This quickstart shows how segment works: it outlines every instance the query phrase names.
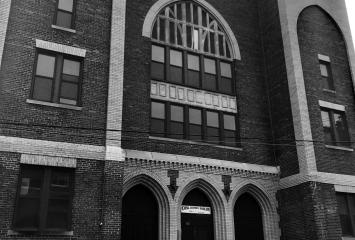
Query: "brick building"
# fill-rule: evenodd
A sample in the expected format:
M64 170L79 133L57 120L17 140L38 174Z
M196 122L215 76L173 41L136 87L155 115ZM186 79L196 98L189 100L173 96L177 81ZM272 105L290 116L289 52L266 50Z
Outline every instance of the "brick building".
M355 79L355 58L344 0L183 0L0 0L0 239L30 239L221 240L246 240L355 239Z

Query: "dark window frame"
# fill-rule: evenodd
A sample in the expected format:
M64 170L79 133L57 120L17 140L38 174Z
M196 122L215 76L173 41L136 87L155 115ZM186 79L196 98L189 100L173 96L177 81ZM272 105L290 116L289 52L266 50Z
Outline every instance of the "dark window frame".
M68 27L58 25L57 23L57 19L58 11L59 11L71 14L71 27L68 29L75 29L75 24L77 4L77 0L73 0L73 7L72 12L61 9L59 9L59 1L61 0L56 0L56 7L54 16L53 20L53 24L60 27L66 28Z
M58 234L68 232L72 230L72 215L74 191L75 178L75 174L74 169L70 168L43 166L32 165L22 164L20 168L20 172L18 177L16 197L12 223L12 229L18 232L31 233L39 234L39 235L55 233ZM41 181L41 186L39 200L39 213L38 220L39 224L38 228L23 228L16 226L16 220L19 214L20 202L21 196L20 195L23 173L24 171L29 169L37 171L42 172ZM67 209L68 210L67 229L53 228L45 228L47 218L48 210L48 203L51 198L50 191L51 176L53 172L58 170L63 171L69 173L69 196L67 200L69 201L69 205Z
M341 226L342 230L342 236L347 237L355 237L355 217L352 216L355 216L355 212L352 212L350 207L351 203L350 195L354 195L353 197L355 200L355 194L349 193L338 192L335 194L341 196L345 197L346 201L346 205L347 211L348 214L350 219L351 224L350 228L351 226L352 235L344 234L343 231L343 226ZM340 218L339 206L339 202L337 200L338 214Z
M236 95L236 78L235 67L236 61L234 60L213 56L207 54L203 54L198 52L169 44L163 44L152 40L151 45L152 49L153 45L164 48L165 57L164 68L164 79L156 79L151 76L151 80L161 81L169 83L206 91L229 95L234 96ZM182 52L182 83L177 83L170 80L170 50L173 50ZM211 89L207 88L204 82L205 69L204 62L204 58L206 58L214 60L216 64L216 89ZM194 71L189 69L188 68L188 54L196 56L199 58L199 64L200 68L199 73L199 86L192 86L188 84L188 71ZM225 63L230 64L232 76L231 81L231 91L221 91L221 84L222 78L221 73L221 69L220 65L222 62ZM150 63L154 62L151 58ZM152 67L150 65L150 70Z
M30 91L29 99L40 101L72 106L82 106L82 91L84 62L84 58L76 56L60 53L42 49L37 49L35 56L35 59L33 67L33 73ZM51 100L49 101L39 100L34 97L35 80L37 76L38 57L40 54L48 56L55 57L55 61L54 72L52 81L53 81L51 93ZM78 85L76 105L62 103L60 102L62 82L67 82L62 79L64 62L64 59L79 62L80 66L78 80L77 86Z
M322 75L321 71L320 74L320 75L322 79L322 84L323 88L328 90L335 91L335 85L332 71L331 62L322 60L319 60L319 69L323 64L326 68L328 76L327 77Z
M321 107L321 112L327 112L330 120L330 130L332 141L331 143L324 143L327 145L332 145L342 147L351 147L350 136L348 124L345 111L341 111L323 107ZM346 130L346 139L341 140L337 131L336 130L334 116L335 113L340 115L343 116L344 123ZM323 129L324 129L323 123L322 125Z
M159 133L155 134L150 131L150 135L156 137L160 137L172 139L170 135L170 106L173 105L183 107L184 119L183 125L184 131L183 138L179 138L176 140L185 140L197 142L208 143L207 138L207 116L206 111L218 113L218 121L219 127L217 128L219 133L219 143L209 143L215 145L221 145L231 147L240 147L241 145L239 141L240 137L238 129L239 129L238 116L236 113L233 113L197 107L195 106L185 105L173 102L169 102L153 99L152 98L151 102L156 102L164 105L165 114L164 125L165 131L161 134ZM189 130L190 126L195 124L190 124L189 117L189 108L199 110L201 111L201 134L202 132L201 140L192 140L190 132ZM235 120L235 145L227 144L224 135L224 122L223 115L233 115ZM150 117L151 115L151 108L150 110ZM149 118L152 119L152 117Z

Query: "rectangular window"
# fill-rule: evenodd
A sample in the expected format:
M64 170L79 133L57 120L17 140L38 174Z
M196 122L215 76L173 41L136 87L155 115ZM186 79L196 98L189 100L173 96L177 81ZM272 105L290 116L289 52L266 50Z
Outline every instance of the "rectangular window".
M320 71L322 79L324 89L335 90L332 74L331 69L330 62L322 61L319 62L320 66Z
M205 89L207 90L216 91L217 89L217 87L216 62L214 59L204 58L204 75L203 84Z
M216 112L206 111L206 140L208 143L215 144L219 144L220 140L219 125L219 114Z
M180 139L184 139L184 109L182 106L172 105L170 107L170 117L169 136L171 138Z
M151 68L151 78L154 80L165 80L165 48L160 46L152 45Z
M165 110L165 104L163 103L157 102L153 102L152 100L151 105L151 134L155 136L162 137L166 136L165 135L165 128L166 130L165 121L166 117Z
M190 54L188 54L187 57L188 64L187 69L187 85L198 88L200 87L200 59L198 56Z
M190 140L201 141L203 136L202 135L202 110L194 108L189 108L189 127L188 125L189 131L189 138Z
M181 51L171 50L170 51L170 82L181 84L183 81L183 55Z
M221 77L220 84L220 91L227 94L231 94L235 91L233 91L232 72L232 68L230 63L222 62L220 62Z
M321 114L324 133L325 139L325 144L339 146L343 146L348 147L351 145L350 142L350 138L346 119L345 112L335 110L331 109L321 108Z
M236 133L236 120L234 115L227 114L223 114L223 119L224 129L223 134L224 132L224 144L228 146L236 146L236 142L237 138Z
M342 235L345 237L355 237L355 194L343 193L336 193L337 202L338 206L338 213L339 213L342 230Z
M72 105L79 105L80 98L81 78L80 80L82 59L74 58L69 58L61 54L51 53L43 53L39 52L37 56L35 72L32 89L31 98L35 100Z
M72 208L73 182L74 170L66 168L49 167L22 165L21 170L19 184L17 194L17 200L14 220L13 221L13 226L15 230L19 231L47 233L48 232L62 232L71 230L71 216Z
M60 26L66 28L73 29L74 15L74 0L57 0L57 8L55 20L55 25Z

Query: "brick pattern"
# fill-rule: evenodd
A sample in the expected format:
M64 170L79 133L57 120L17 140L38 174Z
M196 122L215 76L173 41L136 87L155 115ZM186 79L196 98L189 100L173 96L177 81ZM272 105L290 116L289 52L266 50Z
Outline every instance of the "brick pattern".
M2 56L2 66L0 72L1 85L0 92L0 135L63 142L104 146L106 138L106 111L109 71L111 12L111 0L97 1L83 0L77 1L75 21L75 33L55 29L51 27L56 9L56 0L40 1L27 1L13 0L12 4L4 50ZM63 45L86 50L83 67L82 95L82 110L78 111L26 103L30 93L36 50L36 39L52 43L57 46ZM10 1L0 1L2 6ZM1 18L5 17L1 13ZM1 34L1 38L5 35Z
M77 167L75 170L75 181L72 214L72 224L73 236L67 236L62 235L56 236L46 235L46 236L22 234L16 235L9 235L11 228L15 206L16 193L20 167L20 153L0 152L0 176L1 180L0 191L0 239L38 239L42 240L59 239L95 239L99 240L103 239L101 235L100 223L102 219L103 194L101 190L103 186L103 174L104 162L84 159L77 159Z
M322 106L345 111L351 140L355 140L355 109L354 92L352 88L352 79L349 64L346 43L340 30L332 18L324 11L321 8L313 6L305 9L300 16L298 26L298 32L302 63L305 82L306 93L312 130L313 139L319 143L315 145L315 151L317 162L317 167L320 172L326 172L338 174L343 174L354 175L355 167L353 160L355 157L355 152L346 151L328 148L321 142L325 141L324 136L320 109L320 105ZM330 62L333 79L335 86L335 93L328 92L323 90L322 80L319 68L318 54L326 55L330 58ZM355 147L354 143L350 149Z
M341 231L339 213L338 215L334 186L332 185L313 182L308 182L291 188L279 191L278 196L280 220L280 224L282 232L281 239L284 240L296 240L301 239L305 240L318 239L341 239Z

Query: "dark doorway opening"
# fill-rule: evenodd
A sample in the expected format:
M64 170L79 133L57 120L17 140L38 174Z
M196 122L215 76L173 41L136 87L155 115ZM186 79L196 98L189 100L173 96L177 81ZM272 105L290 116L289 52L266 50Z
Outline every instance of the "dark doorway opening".
M154 195L149 189L142 185L137 185L129 190L123 197L122 208L122 239L127 240L158 240L158 233L159 225L158 212L159 210L157 201Z
M198 189L194 189L186 195L183 201L182 205L182 209L191 209L190 214L182 210L181 216L182 240L214 240L214 236L213 213L211 204L207 196L202 191Z
M236 202L234 209L234 216L235 238L238 240L264 240L263 227L262 218L262 214L261 209L258 203L252 195L246 193L241 195Z

